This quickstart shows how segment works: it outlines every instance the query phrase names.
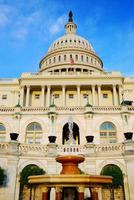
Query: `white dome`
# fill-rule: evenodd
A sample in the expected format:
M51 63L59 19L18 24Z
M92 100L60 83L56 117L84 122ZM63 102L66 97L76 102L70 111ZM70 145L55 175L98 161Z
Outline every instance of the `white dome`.
M77 71L94 72L99 71L103 71L103 64L101 60L96 54L91 45L87 40L80 36L76 34L76 31L77 27L72 18L72 12L69 16L69 20L65 26L66 34L54 41L49 48L47 53L43 58L40 63L40 72L55 72L62 71L66 72L72 70Z
M48 52L51 52L57 50L68 48L75 48L88 50L92 52L94 52L94 51L91 45L87 40L80 36L75 34L67 34L63 36L54 41L49 48Z

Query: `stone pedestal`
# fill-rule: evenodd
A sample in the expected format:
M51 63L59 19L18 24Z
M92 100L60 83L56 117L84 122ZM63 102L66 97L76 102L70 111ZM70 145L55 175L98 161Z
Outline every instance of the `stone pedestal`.
M128 155L131 154L129 155L134 154L134 142L131 140L126 140L124 143L125 148L124 153L126 155Z
M47 146L48 150L48 156L53 157L55 157L57 154L57 144L53 143L49 143Z
M91 156L92 155L93 157L93 153L95 156L95 150L94 149L95 145L92 143L88 143L84 146L86 146L86 156Z

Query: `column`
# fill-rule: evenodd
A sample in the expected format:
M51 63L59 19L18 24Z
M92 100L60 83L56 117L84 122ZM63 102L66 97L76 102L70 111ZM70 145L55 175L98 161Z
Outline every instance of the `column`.
M97 188L93 188L91 189L92 191L92 200L99 200L98 197L98 195Z
M42 95L41 102L41 106L44 107L45 94L45 86L42 86L41 91L42 93L41 97Z
M62 188L60 187L56 187L56 200L62 200Z
M26 99L26 106L28 107L29 106L30 94L30 86L27 86Z
M46 105L49 106L50 106L51 102L50 101L50 90L51 88L49 84L47 87L47 100Z
M77 105L80 106L80 85L77 85Z
M119 97L119 104L121 104L122 100L122 90L123 92L122 87L121 85L118 85L118 91L119 95L118 93Z
M93 106L96 105L95 96L95 85L92 85L92 104Z
M65 89L65 85L63 85L62 88L62 105L65 106L66 104L66 98Z
M116 85L113 85L113 104L114 106L117 105L117 96L116 89Z
M18 200L18 189L17 178L18 170L19 154L19 150L18 152L19 147L19 143L15 141L11 141L9 144L8 151L9 152L7 152L9 156L8 157L7 164L7 168L8 180L6 188L7 193L6 194L7 198L5 199L9 199L14 200L16 195Z
M82 187L78 187L77 191L78 193L78 198L76 199L80 200L84 200L84 189L86 188Z
M48 200L48 194L49 188L48 187L44 187L43 189L42 196L42 200Z
M20 93L20 105L23 106L24 106L24 86L21 86Z
M98 85L98 104L100 107L101 103L101 87L102 86Z

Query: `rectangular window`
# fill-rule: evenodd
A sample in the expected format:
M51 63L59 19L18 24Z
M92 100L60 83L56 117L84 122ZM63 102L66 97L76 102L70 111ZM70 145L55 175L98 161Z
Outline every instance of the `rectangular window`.
M55 94L53 95L55 99L58 99L59 98L59 94Z
M85 99L88 98L88 94L83 94L83 98Z
M7 99L7 95L2 95L2 100L6 100Z
M40 99L40 94L35 94L35 99Z
M74 95L73 94L69 94L69 98L72 99L74 98Z
M103 93L103 97L104 99L108 98L108 94L107 93Z

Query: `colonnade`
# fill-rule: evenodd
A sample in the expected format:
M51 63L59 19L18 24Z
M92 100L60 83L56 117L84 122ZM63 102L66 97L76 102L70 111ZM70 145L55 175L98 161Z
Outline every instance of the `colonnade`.
M92 84L94 85L75 85L76 89L75 89L77 97L77 102L76 106L80 106L81 90L81 89L83 86L87 88L86 91L90 91L91 92L92 104L94 106L101 106L102 104L102 86L104 85L98 85ZM44 107L45 106L49 107L52 93L53 85L44 85L42 86L38 86L40 87L41 97L40 106ZM28 86L22 86L20 92L21 95L20 100L21 105L24 106L28 107L31 106L30 103L30 93L31 89L34 89L34 86L26 85ZM121 103L122 99L122 90L121 85L109 85L112 92L112 96L113 106L116 106ZM61 87L62 97L62 105L60 106L66 106L66 92L74 85L63 85L59 87Z
M63 187L57 186L55 188L55 194L56 192L55 196L55 200L63 200L63 196L62 191L63 193ZM77 191L77 200L84 200L84 195L85 187L81 186L77 186L79 187L76 187ZM42 191L43 189L42 196L42 200L49 200L49 196L48 193L50 192L51 188L47 187L43 187ZM92 200L98 200L98 188L92 188L90 189ZM70 198L68 199L71 199L71 195Z

